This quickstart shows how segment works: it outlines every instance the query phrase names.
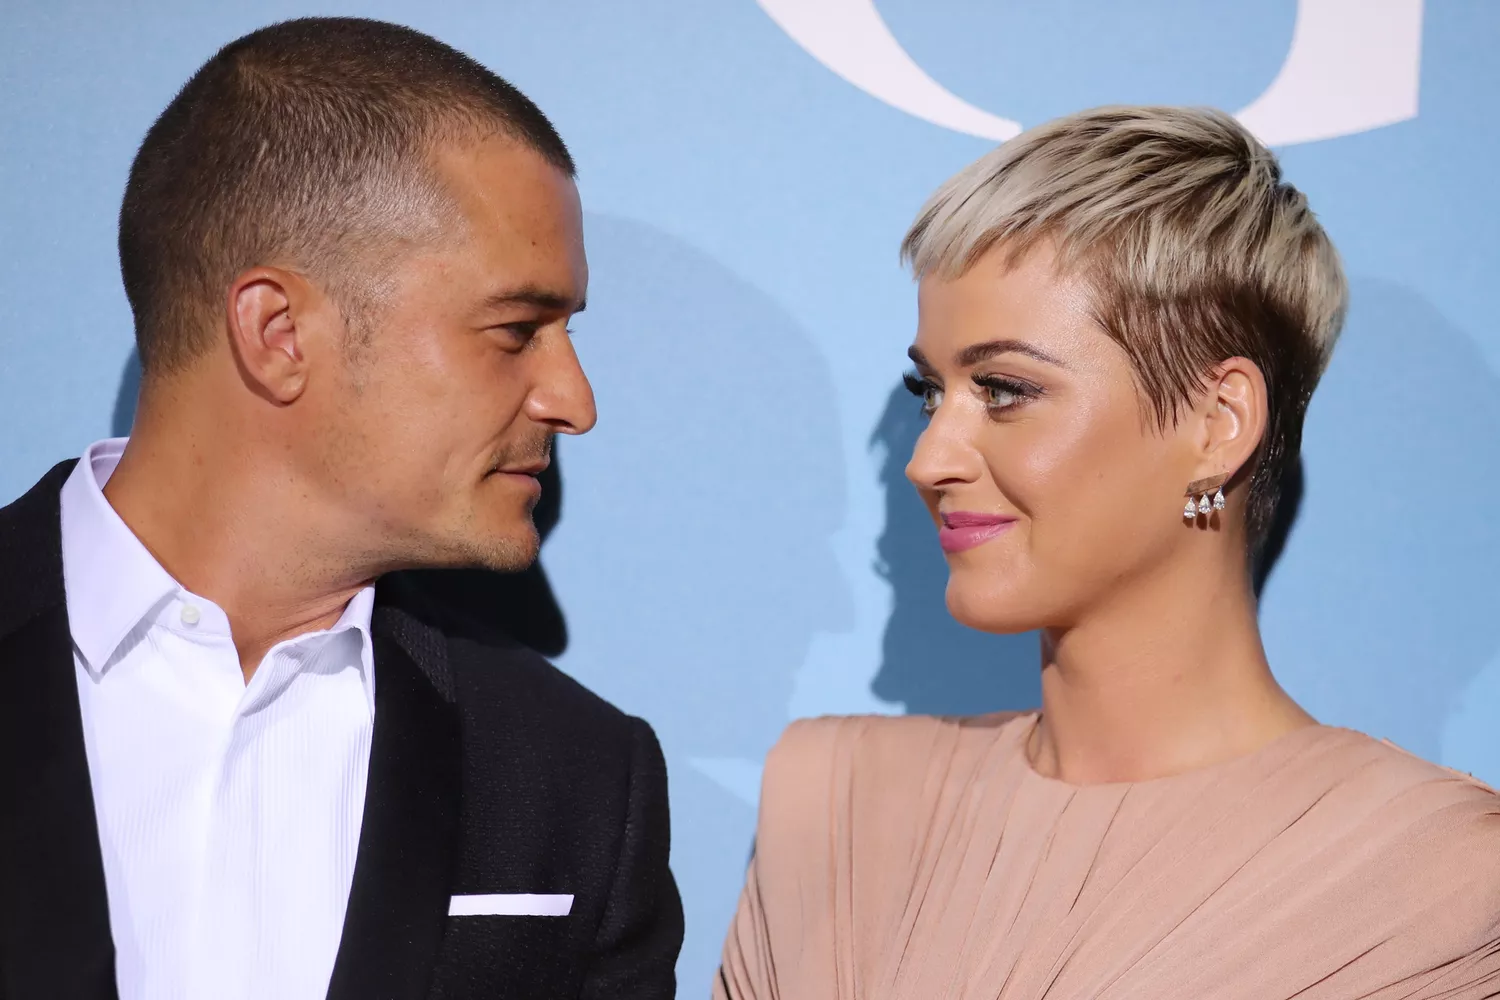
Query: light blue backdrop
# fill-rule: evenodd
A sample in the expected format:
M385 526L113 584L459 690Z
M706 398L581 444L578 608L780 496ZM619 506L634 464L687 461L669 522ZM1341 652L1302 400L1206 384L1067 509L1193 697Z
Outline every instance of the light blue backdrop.
M269 21L307 13L355 13L407 22L465 49L528 91L554 119L580 161L593 281L577 344L599 392L599 430L561 447L565 510L543 554L574 636L562 666L660 731L673 773L675 858L689 919L682 996L704 995L750 843L759 760L789 718L806 713L1011 708L1035 699L1034 640L968 635L946 621L941 604L942 563L899 471L917 427L911 402L894 395L914 320L913 288L896 264L896 242L927 192L992 143L907 114L839 77L789 35L823 38L823 58L871 69L856 22L868 0L781 0L783 28L753 0L250 3L7 1L0 74L0 497L14 497L55 462L107 433L131 402L117 398L131 348L130 320L114 261L115 216L129 160L146 127L199 62L226 40ZM1495 173L1500 7L1484 0L1448 0L1421 17L1418 114L1394 125L1284 148L1284 162L1344 251L1355 299L1346 334L1307 420L1305 497L1287 548L1265 592L1263 619L1273 662L1287 687L1320 718L1390 738L1420 754L1500 782L1500 521L1500 329L1494 301L1500 250ZM1107 101L1205 103L1243 109L1278 75L1298 28L1297 2L880 0L879 13L916 65L970 104L1025 124ZM1303 0L1303 17L1341 18L1354 41L1382 11L1421 10L1420 0ZM1332 93L1347 105L1386 80L1350 80L1334 58L1299 78L1298 108Z

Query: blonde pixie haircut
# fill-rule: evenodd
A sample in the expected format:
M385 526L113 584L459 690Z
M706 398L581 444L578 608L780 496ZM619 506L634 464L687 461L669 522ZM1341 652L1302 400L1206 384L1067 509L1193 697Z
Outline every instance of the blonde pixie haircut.
M1160 429L1165 429L1220 362L1239 355L1256 363L1268 384L1268 423L1259 451L1235 481L1248 480L1246 512L1251 550L1259 550L1272 523L1284 477L1297 461L1306 406L1331 354L1346 312L1347 286L1337 252L1299 190L1284 181L1275 156L1230 116L1214 109L1115 106L1084 111L1032 128L982 157L941 186L925 205L902 243L902 255L918 277L957 278L982 256L998 246L1008 267L1044 241L1057 253L1060 266L1084 273L1094 290L1096 321L1129 355L1138 386Z

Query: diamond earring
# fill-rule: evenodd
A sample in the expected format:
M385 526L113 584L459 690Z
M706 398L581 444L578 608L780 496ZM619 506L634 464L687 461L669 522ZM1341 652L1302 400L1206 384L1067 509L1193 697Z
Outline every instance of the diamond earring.
M1183 509L1184 520L1194 520L1200 515L1208 515L1213 511L1223 511L1226 507L1226 502L1222 488L1229 478L1226 474L1192 482L1186 489L1187 500Z

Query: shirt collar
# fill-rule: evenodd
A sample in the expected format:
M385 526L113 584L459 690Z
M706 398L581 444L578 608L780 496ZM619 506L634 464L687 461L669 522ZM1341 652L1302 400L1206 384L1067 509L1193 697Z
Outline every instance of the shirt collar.
M63 567L66 605L73 640L90 671L102 674L124 640L166 601L182 593L182 589L113 509L102 490L117 466L128 439L116 438L96 442L87 449L62 487L60 499ZM373 639L370 631L376 588L364 587L349 601L337 622L327 632L358 631L361 644L361 676L370 711L374 711Z
M102 671L124 639L164 600L175 594L180 588L112 508L101 490L123 455L126 438L99 441L87 449L62 488L60 497L63 571L67 612L73 640L87 665L95 672Z
M347 604L339 620L329 630L335 632L351 629L357 631L361 644L360 658L362 683L371 717L373 720L375 708L374 647L371 629L375 592L374 586L367 586L357 593Z

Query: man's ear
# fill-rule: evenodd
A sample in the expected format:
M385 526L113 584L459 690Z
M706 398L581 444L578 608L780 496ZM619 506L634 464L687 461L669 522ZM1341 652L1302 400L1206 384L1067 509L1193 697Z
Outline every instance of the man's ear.
M229 287L227 315L231 346L242 375L250 386L268 400L284 405L292 403L302 394L307 384L306 347L307 332L298 326L310 291L304 278L283 269L271 267L256 267L241 273Z
M1268 416L1266 382L1260 370L1251 360L1235 356L1220 364L1207 381L1204 394L1194 413L1199 466L1195 480L1235 476L1254 456L1265 434Z

